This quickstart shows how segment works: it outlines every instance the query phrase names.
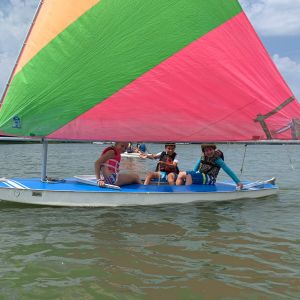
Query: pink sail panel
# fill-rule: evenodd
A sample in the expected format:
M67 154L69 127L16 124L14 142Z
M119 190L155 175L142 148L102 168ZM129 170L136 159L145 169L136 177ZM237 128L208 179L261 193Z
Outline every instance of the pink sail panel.
M61 139L69 138L74 139L84 136L88 139L108 140L153 141L223 141L250 140L254 138L265 139L265 134L260 124L254 121L258 114L265 114L273 110L290 97L292 93L286 84L258 38L244 13L240 14L230 20L188 46L136 80L103 102L47 137ZM292 118L300 115L300 104L295 100L265 121L270 130L276 130L283 124L289 123ZM285 132L283 138L291 138L289 133ZM97 133L95 137L95 128Z

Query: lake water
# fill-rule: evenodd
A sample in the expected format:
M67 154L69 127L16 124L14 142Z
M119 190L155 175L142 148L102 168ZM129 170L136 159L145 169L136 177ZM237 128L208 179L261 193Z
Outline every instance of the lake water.
M241 178L252 180L265 179L276 176L280 191L279 195L255 200L246 199L234 202L212 203L194 203L182 205L171 205L116 208L62 208L29 206L0 202L0 299L173 299L300 299L300 146L294 145L251 145L246 148L246 157ZM48 156L48 176L67 177L80 174L93 174L93 164L105 145L87 144L50 144ZM17 176L40 176L41 144L0 144L0 177ZM245 149L244 145L221 145L227 163L239 176ZM200 152L199 145L177 145L181 169L191 169L196 161ZM154 168L154 161L124 160L121 168L137 170L142 174ZM162 150L163 146L149 144L150 151L155 153ZM220 173L220 179L227 179L226 174Z

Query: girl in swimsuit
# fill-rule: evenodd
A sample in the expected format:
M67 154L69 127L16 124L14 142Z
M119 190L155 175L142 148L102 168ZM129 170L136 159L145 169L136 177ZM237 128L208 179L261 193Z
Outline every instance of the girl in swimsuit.
M138 174L133 174L119 173L119 167L121 159L121 153L125 152L128 146L128 142L116 142L114 146L108 147L104 149L99 158L95 163L95 173L97 180L97 182L100 187L104 187L106 183L107 184L111 184L119 186L129 184L135 183L142 184Z

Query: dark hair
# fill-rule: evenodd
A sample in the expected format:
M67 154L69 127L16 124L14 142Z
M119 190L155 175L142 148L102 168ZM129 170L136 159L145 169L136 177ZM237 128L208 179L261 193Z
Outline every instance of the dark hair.
M217 149L215 148L217 148L215 144L202 144L201 147L203 153L206 148L211 148L215 150Z
M166 143L165 146L165 148L169 146L171 146L175 148L176 148L176 144L174 143Z

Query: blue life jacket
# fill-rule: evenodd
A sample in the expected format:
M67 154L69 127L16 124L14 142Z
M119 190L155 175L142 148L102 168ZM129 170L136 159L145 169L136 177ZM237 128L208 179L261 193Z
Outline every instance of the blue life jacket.
M141 152L146 152L147 149L145 144L140 144L139 149Z

